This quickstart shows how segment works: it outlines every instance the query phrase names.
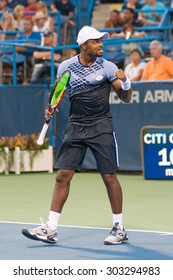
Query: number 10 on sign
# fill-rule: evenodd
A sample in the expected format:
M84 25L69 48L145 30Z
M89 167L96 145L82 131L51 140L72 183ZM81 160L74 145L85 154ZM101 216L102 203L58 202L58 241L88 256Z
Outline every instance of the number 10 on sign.
M158 152L158 154L161 158L161 161L158 162L158 165L161 166L168 166L173 165L173 150L172 148L169 152L167 148L164 148Z

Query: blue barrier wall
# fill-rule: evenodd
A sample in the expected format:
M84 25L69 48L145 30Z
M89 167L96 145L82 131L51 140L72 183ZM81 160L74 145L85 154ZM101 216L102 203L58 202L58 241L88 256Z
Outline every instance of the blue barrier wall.
M111 102L111 110L113 115L114 121L114 125L116 129L119 146L120 164L120 170L142 170L141 157L140 135L140 131L143 126L150 125L164 125L162 126L172 125L173 121L173 109L172 111L173 95L172 82L148 82L138 83L132 83L133 91L133 96L130 104L124 104L120 103L116 96L114 99L114 93L111 97L110 104Z
M113 121L119 146L120 170L129 170L133 171L138 170L142 170L141 156L140 133L141 127L148 125L162 125L164 126L173 124L173 111L172 107L173 99L173 82L140 82L132 83L133 91L133 96L130 104L122 104L113 91L110 97L110 107L113 117ZM62 142L62 135L61 133L65 128L68 116L69 106L68 96L66 95L60 105L56 120L57 124L57 128L56 151ZM91 153L88 152L84 161L83 166L84 169L96 169L95 161Z
M46 87L41 85L39 86L25 86L20 85L16 86L1 86L0 89L0 136L13 136L19 133L26 134L39 133L45 120L44 117L44 110L47 104L48 96L48 91Z

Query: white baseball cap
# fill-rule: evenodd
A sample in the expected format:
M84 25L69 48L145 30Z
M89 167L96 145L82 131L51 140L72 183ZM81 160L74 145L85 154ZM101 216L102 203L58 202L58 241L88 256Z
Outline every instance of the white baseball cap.
M77 43L80 45L86 42L87 40L92 39L100 39L100 38L104 39L108 39L109 37L109 33L107 32L101 32L92 27L88 26L84 26L79 32L77 38Z

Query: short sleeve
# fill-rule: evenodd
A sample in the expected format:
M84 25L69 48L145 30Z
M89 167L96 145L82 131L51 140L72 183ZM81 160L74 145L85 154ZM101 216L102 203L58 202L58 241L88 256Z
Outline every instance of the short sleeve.
M105 60L104 63L105 64L104 67L108 80L111 82L115 81L117 79L114 75L114 71L115 73L118 69L118 67L113 63L109 61Z
M64 71L68 69L66 61L65 61L63 62L59 65L59 66L57 70L57 77L59 77Z

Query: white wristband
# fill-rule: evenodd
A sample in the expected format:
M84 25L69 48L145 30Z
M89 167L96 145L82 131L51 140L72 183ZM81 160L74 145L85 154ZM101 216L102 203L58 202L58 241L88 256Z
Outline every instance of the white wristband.
M123 83L120 79L121 86L124 91L125 89L125 91L130 89L131 85L131 83L128 77L126 75L126 81L124 82Z

